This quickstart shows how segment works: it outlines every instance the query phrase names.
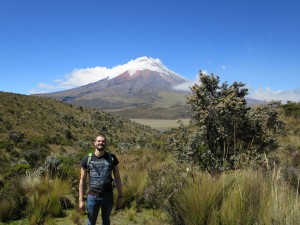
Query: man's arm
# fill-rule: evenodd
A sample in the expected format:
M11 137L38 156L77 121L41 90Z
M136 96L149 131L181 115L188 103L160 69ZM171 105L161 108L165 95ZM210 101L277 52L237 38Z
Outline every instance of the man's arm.
M84 198L84 185L86 181L87 171L87 170L82 167L81 168L81 172L79 184L79 209L84 210L85 205L84 202L85 201Z
M117 205L117 209L121 207L123 195L122 194L122 187L121 180L118 167L117 164L113 169L114 179L115 177L116 187L118 192Z

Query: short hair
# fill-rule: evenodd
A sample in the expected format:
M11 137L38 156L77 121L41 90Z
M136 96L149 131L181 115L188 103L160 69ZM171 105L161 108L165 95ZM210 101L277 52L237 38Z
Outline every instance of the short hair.
M97 135L94 140L96 143L96 139L99 137L103 137L106 141L106 139L105 135L101 134L99 135Z

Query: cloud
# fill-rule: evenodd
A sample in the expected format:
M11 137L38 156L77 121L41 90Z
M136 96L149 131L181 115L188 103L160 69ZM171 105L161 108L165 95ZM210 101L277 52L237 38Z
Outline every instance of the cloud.
M193 81L189 81L191 82L187 82L174 86L175 91L176 90L189 91L191 86L192 86L196 83Z
M300 89L290 90L272 90L268 87L264 89L262 89L262 88L254 90L249 90L249 94L248 97L253 99L266 101L277 100L283 102L281 103L286 103L287 101L300 102Z
M76 87L84 85L101 80L102 79L107 78L110 70L105 67L101 67L97 66L99 67L81 69L77 69L73 70L70 74L66 74L65 76L65 80L59 80L57 81L60 85L61 86L65 88L69 88Z
M42 83L38 84L38 90L34 89L30 90L29 93L32 94L42 93L46 93L50 91L59 91L67 89L69 89L81 86L107 78L111 73L111 69L109 69L105 67L98 67L100 66L92 68L76 69L75 69L70 73L64 75L63 79L60 79L54 80L54 84L48 84Z
M105 67L101 67L97 66L99 67L80 69L76 69L69 73L65 75L63 79L58 79L53 82L56 84L50 84L42 83L38 84L38 89L33 89L29 91L29 94L39 94L44 93L69 89L81 86L104 79L108 77L112 77L123 72L124 68L121 66L114 67L111 69ZM266 101L277 100L286 103L287 101L300 102L300 89L290 90L273 90L269 87L257 89L252 89L248 87L249 91L249 95L247 97L258 100ZM190 87L191 87L195 84L200 84L198 73L194 80L183 83L174 87L177 91L178 90L190 91ZM203 69L201 73L208 74L208 72ZM222 69L226 69L226 65L222 65Z
M42 90L40 90L32 89L28 91L29 96L30 95L39 94L48 93L46 91Z
M48 84L41 83L39 84L38 85L39 88L48 89L53 89L51 90L56 89L57 89L57 86L50 85Z
M290 90L273 90L269 87L257 89L252 89L249 87L247 87L249 91L249 95L247 95L247 97L252 99L264 101L273 101L271 100L281 101L284 105L287 101L300 102L300 89ZM190 91L190 87L191 87L195 84L200 84L198 74L196 78L194 81L190 81L173 87L177 90Z
M200 82L198 73L195 77L194 81L188 81L184 83L180 84L176 86L174 86L174 89L179 90L186 91L190 91L190 89L194 84L198 84L199 86ZM202 71L202 73L207 74L207 72L206 71Z

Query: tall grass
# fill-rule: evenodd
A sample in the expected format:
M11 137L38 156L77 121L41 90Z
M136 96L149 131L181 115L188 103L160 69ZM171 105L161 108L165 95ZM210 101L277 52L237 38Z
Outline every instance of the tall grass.
M0 199L0 222L4 222L9 220L11 217L13 213L16 206L16 203L14 199Z
M275 225L280 224L299 224L300 218L299 203L298 195L290 189L282 178L280 170L275 170L271 173L264 173L260 171L246 170L225 173L217 177L213 177L207 173L200 173L197 181L189 183L186 188L176 194L166 209L172 219L174 224L187 225L216 224L228 225L235 224L243 225L244 224L271 224Z
M67 181L57 178L51 179L47 177L38 177L31 175L26 175L21 181L21 187L28 201L28 214L30 214L30 219L29 217L30 224L43 224L51 218L63 215L63 209L69 205L75 205L75 199L72 192L72 188L71 184Z
M125 206L129 206L133 202L141 198L145 190L148 180L147 171L127 171L127 173L123 176L122 180L123 186L123 205Z
M167 200L168 196L172 195L172 192L180 186L183 179L181 177L186 170L179 169L182 167L177 164L172 155L166 152L145 149L141 150L133 151L129 154L117 156L120 160L120 173L122 178L123 194L123 201L124 207L130 207L135 200L136 202L136 208L144 207L149 208L159 208Z

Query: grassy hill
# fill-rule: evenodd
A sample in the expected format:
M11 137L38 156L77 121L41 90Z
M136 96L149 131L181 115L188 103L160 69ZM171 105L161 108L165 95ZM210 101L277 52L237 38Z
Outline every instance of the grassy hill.
M120 160L120 171L123 184L124 208L112 215L112 224L126 225L131 224L159 225L166 224L182 225L187 224L299 224L300 216L298 195L299 191L300 146L299 135L299 104L289 104L282 107L288 131L279 138L279 149L274 154L274 162L269 162L270 167L264 167L265 163L254 159L243 168L218 174L210 174L200 170L196 163L178 161L172 149L176 147L182 150L185 136L191 127L173 129L161 134L147 126L126 120L98 110L76 106L45 98L0 92L0 220L12 224L83 224L87 217L76 210L78 195L79 165L81 158L93 149L92 142L97 133L107 134L109 150L115 153Z
M42 136L47 135L51 137L54 136L64 136L64 130L68 129L72 130L72 135L75 140L83 139L93 137L95 133L103 132L111 135L116 138L126 139L127 138L131 139L142 131L148 134L153 134L153 130L148 127L133 123L128 120L120 119L102 111L94 109L90 109L72 105L67 103L63 103L52 99L48 99L34 96L29 96L10 93L0 92L0 124L1 122L0 139L4 138L9 130L20 130L26 132L27 135ZM119 135L125 130L130 131L126 134Z
M94 137L98 134L102 133L107 136L109 148L113 151L116 149L123 149L127 150L131 148L142 147L146 144L151 144L151 140L156 141L158 131L154 130L147 126L116 117L96 109L91 109L60 102L55 100L33 96L29 96L11 93L0 92L0 152L1 158L0 162L1 176L3 178L7 177L11 168L10 165L27 156L36 152L45 157L49 154L53 153L82 154L91 150ZM42 161L44 157L38 157L37 162ZM40 165L37 163L32 167Z

